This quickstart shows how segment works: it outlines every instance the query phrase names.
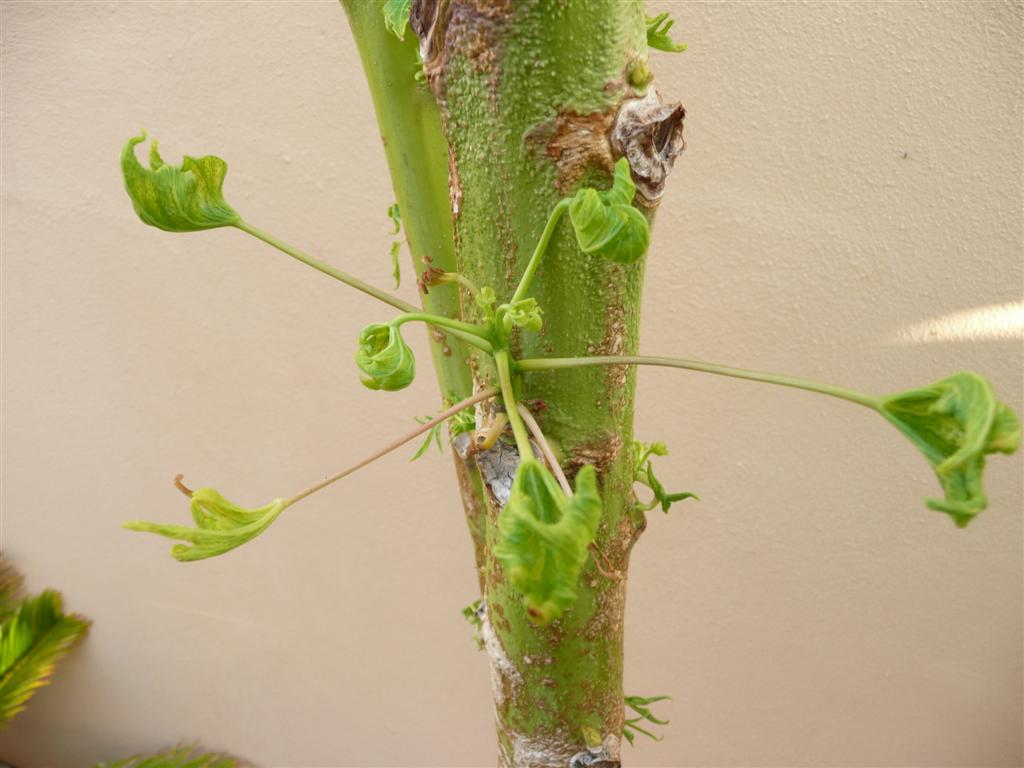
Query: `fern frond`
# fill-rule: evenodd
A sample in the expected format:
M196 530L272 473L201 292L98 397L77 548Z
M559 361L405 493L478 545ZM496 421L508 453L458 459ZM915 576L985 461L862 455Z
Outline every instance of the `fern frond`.
M22 595L23 577L4 559L0 559L0 623L4 622L13 614Z
M52 590L46 590L37 596L23 600L0 627L0 730L15 715L25 708L25 703L39 687L47 684L56 662L86 634L91 622L81 616L63 614L61 594Z
M198 744L171 747L154 755L137 755L112 763L97 763L93 768L242 768L243 763L237 759L226 754L205 752Z

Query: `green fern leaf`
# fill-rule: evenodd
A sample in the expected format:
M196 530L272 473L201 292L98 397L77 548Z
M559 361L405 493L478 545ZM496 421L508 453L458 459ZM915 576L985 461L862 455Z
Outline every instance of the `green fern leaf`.
M112 763L98 763L92 768L240 768L243 764L240 760L222 753L212 753L203 751L199 745L176 746L154 755L137 755Z
M80 615L63 615L61 594L52 590L46 590L37 596L22 601L0 629L0 729L23 709L35 690L47 684L57 661L65 654L86 634L91 622Z

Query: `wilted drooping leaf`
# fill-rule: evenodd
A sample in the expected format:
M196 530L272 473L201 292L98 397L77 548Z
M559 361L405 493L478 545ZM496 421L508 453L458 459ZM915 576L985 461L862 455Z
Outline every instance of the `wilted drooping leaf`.
M91 623L82 616L63 614L61 594L47 589L37 596L21 600L0 626L0 730L15 715L24 709L27 701L37 689L47 684L57 661L85 636Z
M495 551L512 585L522 593L528 614L535 623L543 625L557 619L575 601L580 573L588 557L588 547L594 539L600 521L602 508L593 466L586 465L577 473L575 494L568 498L550 472L536 459L528 459L520 463L513 484L510 497L499 517L499 542Z
M254 509L246 509L227 500L213 488L201 488L191 492L190 510L197 527L161 524L144 521L129 521L122 526L130 530L152 533L189 543L172 545L171 555L180 561L194 561L220 555L252 540L266 529L288 505L285 499L277 499L262 507Z
M633 263L643 256L648 247L650 236L649 225L643 214L631 204L637 189L631 178L628 160L620 158L615 167L613 186L608 190L600 192L591 188L580 189L569 205L570 216L580 248L584 253L601 255L613 261L621 263Z
M136 212L143 222L166 231L187 232L236 225L241 221L240 216L225 200L222 193L222 187L228 166L221 158L211 156L196 158L185 156L181 166L172 166L164 163L158 152L156 141L150 145L150 169L144 168L135 155L135 146L147 139L144 131L140 136L129 139L122 152L121 163L125 186Z
M361 372L360 381L369 389L391 391L403 389L411 383L415 376L415 361L412 351L405 343L397 326L389 324L373 324L363 329L359 339L359 347L355 356L356 363Z
M1009 407L997 400L988 381L977 373L962 372L925 387L894 394L881 399L880 412L915 444L933 467L944 491L944 499L930 499L925 502L929 508L949 515L962 528L988 506L982 478L987 454L998 452L1012 454L1020 445L1021 423Z

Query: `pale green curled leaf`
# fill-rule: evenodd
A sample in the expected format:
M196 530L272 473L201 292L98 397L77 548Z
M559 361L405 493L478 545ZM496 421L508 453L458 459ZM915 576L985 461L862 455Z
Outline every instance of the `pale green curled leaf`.
M58 660L86 635L91 622L78 614L63 614L61 594L55 591L47 590L36 596L21 600L0 627L0 730L25 707L27 701L37 689L47 684Z
M580 573L588 557L588 547L594 541L602 510L594 466L586 465L577 473L575 494L568 498L548 469L534 458L520 462L512 487L510 497L499 517L499 542L495 551L512 585L522 593L528 615L535 624L544 625L558 618L575 601Z
M392 265L392 275L395 281L395 288L400 287L401 274L400 273L400 262L399 258L400 254L401 244L401 240L396 240L392 242L389 252ZM398 203L393 203L387 210L387 214L393 224L394 228L390 234L397 235L401 229L401 216Z
M367 388L375 390L395 391L407 387L415 378L415 362L412 350L407 346L401 336L398 326L387 324L371 324L362 330L359 340L359 347L355 356L356 363L361 373L360 380Z
M463 616L474 628L474 638L479 650L483 650L484 644L481 634L483 625L481 612L482 600L478 598L473 602L463 608L461 612Z
M637 188L631 178L628 161L623 157L616 163L612 188L602 192L588 187L578 191L569 206L569 212L579 246L584 253L601 255L613 261L621 263L633 263L643 256L649 245L650 234L648 222L642 213L631 204Z
M384 0L383 9L384 22L388 30L392 32L399 40L404 40L404 34L409 21L412 3L412 0Z
M129 521L122 526L133 531L147 532L188 543L174 545L171 549L172 556L182 562L199 560L220 555L252 540L264 531L288 505L286 499L276 499L264 506L253 509L243 508L225 499L222 495L212 488L200 488L191 492L190 510L197 527L154 523L145 521Z
M668 456L667 446L662 442L645 443L638 441L634 441L634 479L644 484L652 491L653 499L648 505L640 504L635 508L644 513L660 505L663 512L667 514L672 504L687 499L699 500L699 496L691 492L668 493L653 471L651 456Z
M643 734L659 742L663 738L658 736L638 724L645 720L658 725L667 725L669 721L656 718L649 708L650 704L672 699L668 696L643 697L631 696L625 696L624 701L626 706L633 710L637 716L630 718L625 718L623 735L631 745L635 743L635 731Z
M647 31L647 42L649 47L663 51L675 53L682 52L687 49L687 45L675 43L671 38L669 33L674 22L666 11L653 17L646 17Z
M237 225L241 220L239 215L225 200L221 191L228 165L222 159L212 156L196 158L185 156L181 166L166 165L158 153L156 140L152 143L150 151L150 169L143 167L135 156L135 146L147 138L144 130L140 136L129 139L122 152L121 163L125 186L137 215L147 224L171 232L186 232Z
M1006 404L997 401L989 381L975 372L962 372L928 386L883 397L880 403L880 412L917 446L932 466L944 491L944 499L927 499L926 504L930 509L948 514L959 527L964 527L988 505L983 486L985 455L998 452L1012 455L1020 446L1021 421Z
M92 768L240 768L244 765L240 760L224 753L207 752L197 745L188 745L175 747L150 755L137 755L111 763L98 763Z
M540 331L543 324L542 311L535 298L526 298L507 305L508 316L514 325L536 332Z

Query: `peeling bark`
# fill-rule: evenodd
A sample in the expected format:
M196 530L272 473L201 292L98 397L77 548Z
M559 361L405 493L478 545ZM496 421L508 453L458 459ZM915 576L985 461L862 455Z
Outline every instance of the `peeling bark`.
M625 156L630 163L631 173L641 200L650 207L656 206L663 194L667 177L673 168L676 157L685 149L683 134L684 107L680 104L665 104L655 89L649 88L643 97L624 100L618 113L611 136L612 145L620 156Z

